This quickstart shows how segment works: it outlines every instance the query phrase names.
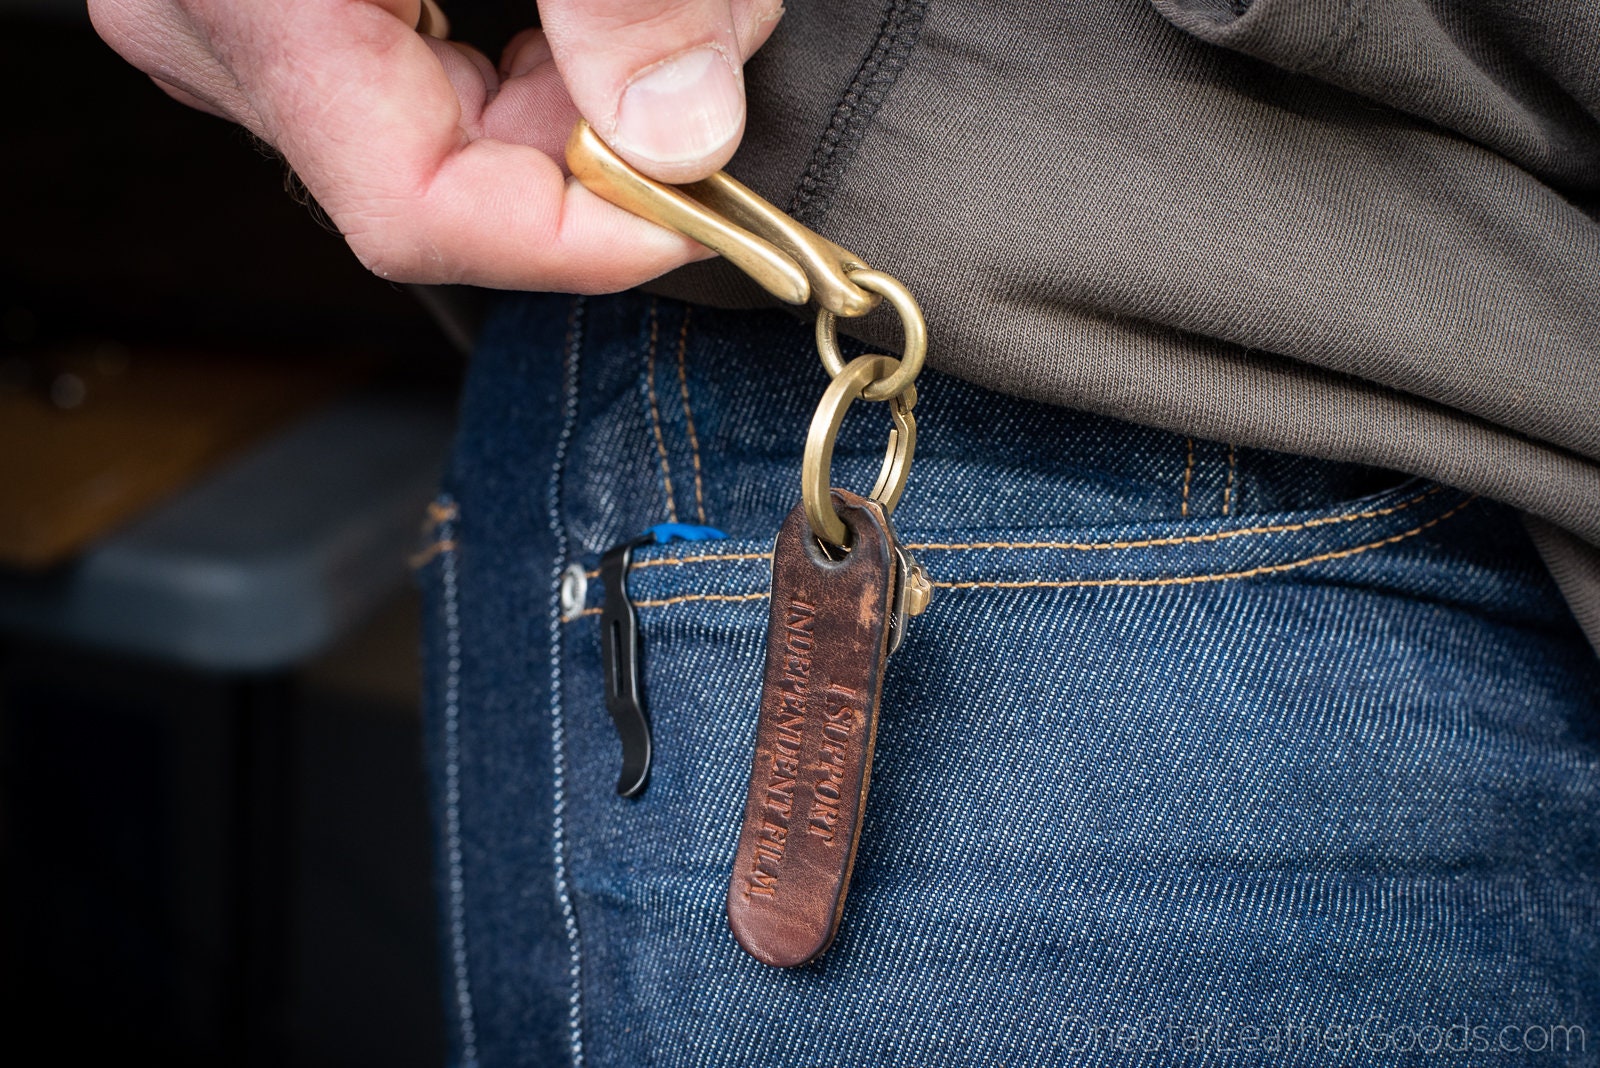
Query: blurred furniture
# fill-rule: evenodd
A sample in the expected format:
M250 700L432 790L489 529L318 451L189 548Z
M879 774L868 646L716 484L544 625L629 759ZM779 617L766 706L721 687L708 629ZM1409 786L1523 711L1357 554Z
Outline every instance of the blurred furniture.
M193 483L223 459L322 404L359 375L370 358L251 355L208 348L130 347L109 341L51 346L0 357L0 478L7 504L0 511L0 567L37 570L64 562L132 518Z
M423 511L436 488L451 426L450 401L431 402L369 394L337 402L263 442L223 469L91 546L76 561L44 573L0 572L0 628L213 672L267 674L284 671L322 650L405 581L407 556L414 548Z

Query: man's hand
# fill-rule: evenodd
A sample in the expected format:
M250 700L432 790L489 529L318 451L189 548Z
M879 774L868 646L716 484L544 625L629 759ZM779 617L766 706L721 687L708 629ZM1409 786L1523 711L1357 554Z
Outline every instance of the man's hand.
M720 168L736 149L745 122L742 64L765 40L782 14L781 0L541 0L542 30L525 30L508 44L499 68L470 48L417 35L420 0L88 0L95 28L114 49L184 103L239 122L279 150L370 270L392 280L601 293L626 288L708 254L700 246L610 206L564 176L563 144L580 113L632 164L665 182L688 182Z

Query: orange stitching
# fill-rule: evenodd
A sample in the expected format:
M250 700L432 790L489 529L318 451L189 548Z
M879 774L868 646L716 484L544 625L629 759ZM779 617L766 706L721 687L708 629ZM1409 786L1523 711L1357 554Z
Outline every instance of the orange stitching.
M686 351L692 310L692 306L686 306L680 335L678 353L678 374L693 464L696 506L699 524L705 525L706 521L704 506L700 451L690 403L686 374Z
M1443 491L1445 486L1434 486L1415 497L1396 505L1362 512L1291 523L1228 530L1206 534L1137 540L1090 543L1066 542L918 543L908 543L905 547L912 550L1066 549L1080 551L1139 548L1220 541L1235 537L1303 530L1332 524L1386 516L1409 508L1428 497Z
M648 394L654 434L660 460L665 490L668 518L670 522L677 522L677 518L668 456L664 441L654 380L658 332L657 300L653 297L650 307L650 337L647 358L647 378Z
M645 600L634 602L635 608L653 608L694 601L715 601L738 602L765 599L769 596L768 590L754 593L744 594L688 594L657 600Z
M765 599L769 596L768 590L754 593L744 594L719 594L705 593L685 594L663 599L634 601L634 608L655 608L688 602L710 601L717 602L743 602ZM596 606L587 608L562 618L567 621L601 613L602 607Z
M408 562L412 570L424 566L442 553L455 551L458 543L453 539L445 539L433 543L412 555Z
M633 562L630 569L638 569L662 566L679 566L692 563L722 561L771 560L772 553L742 553L740 554L708 554L675 558L657 558Z
M1231 442L1229 446L1227 480L1224 488L1223 503L1223 515L1230 515L1231 493L1235 475L1236 462L1235 447Z
M453 502L447 504L434 501L427 505L425 518L421 528L423 536L431 536L443 523L457 519L459 512L457 505Z
M1238 537L1305 530L1327 525L1383 517L1409 508L1429 497L1444 491L1444 486L1433 486L1417 496L1388 507L1294 523L1269 525L1178 537L1091 543L1067 542L908 543L904 547L916 551L930 550L951 551L1020 549L1054 549L1086 551L1143 548L1214 542ZM771 553L741 553L737 554L705 554L674 558L659 558L632 562L631 569L727 561L768 560ZM585 571L586 579L598 579L599 570Z
M1147 588L1177 586L1244 579L1289 571L1321 562L1351 557L1396 543L1421 533L1456 515L1479 498L1473 495L1446 512L1407 531L1355 547L1318 554L1304 559L1232 572L1147 579L984 581L950 582L933 582L934 587L950 589L1049 589L1126 587ZM741 602L768 598L769 590L746 594L688 594L664 599L635 602L635 608L658 607L694 601L722 601ZM601 608L587 608L568 619L600 613Z
M1071 580L1067 581L1034 580L1010 581L933 582L934 587L954 589L993 588L1016 589L1037 588L1134 587L1159 587L1241 579L1282 572L1325 561L1349 557L1398 542L1420 533L1454 516L1478 498L1474 495L1450 510L1408 531L1349 549L1328 552L1288 563L1262 566L1242 571L1201 575L1150 579Z
M1281 564L1265 565L1243 571L1149 579L987 581L951 582L933 582L934 587L952 589L992 588L996 589L1137 587L1142 588L1177 586L1242 579L1283 572L1326 561L1347 558L1390 545L1416 535L1456 515L1478 498L1474 495L1450 510L1410 530L1353 548L1328 552ZM636 602L635 608L664 606L692 601L748 601L769 597L767 590L756 593L739 595L717 594L690 594L659 600ZM596 614L600 609L585 609L580 615Z
M713 601L740 602L768 598L768 590L754 593L744 594L715 594L701 593L680 595L663 599L633 601L635 608L653 608L694 601ZM602 607L596 606L583 609L563 618L568 620L598 614L602 611Z
M1189 513L1189 500L1192 477L1194 466L1194 440L1190 436L1187 440L1187 457L1186 468L1184 476L1181 512L1181 517L1187 517Z
M772 553L743 553L739 554L706 554L674 558L658 558L630 562L630 571L647 568L663 566L678 566L695 563L732 561L767 560L771 559ZM584 572L587 579L595 579L599 577L599 569Z

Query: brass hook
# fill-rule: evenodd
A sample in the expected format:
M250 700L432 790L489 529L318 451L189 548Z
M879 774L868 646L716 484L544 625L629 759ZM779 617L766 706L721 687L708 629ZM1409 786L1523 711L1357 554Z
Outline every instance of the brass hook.
M568 169L586 187L609 202L650 221L683 234L721 254L779 300L798 306L812 300L835 316L851 318L866 314L883 298L849 280L849 271L866 268L860 258L798 223L723 171L684 186L669 186L646 177L620 158L583 119L578 122L565 146Z

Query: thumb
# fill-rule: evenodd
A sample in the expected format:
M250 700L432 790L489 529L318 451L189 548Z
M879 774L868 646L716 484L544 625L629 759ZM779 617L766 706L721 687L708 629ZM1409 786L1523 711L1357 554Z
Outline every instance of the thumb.
M702 178L723 166L734 153L745 125L743 62L766 38L781 13L780 0L541 0L541 18L553 56L575 106L608 143L631 164L660 181L680 183Z

